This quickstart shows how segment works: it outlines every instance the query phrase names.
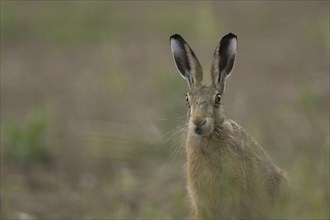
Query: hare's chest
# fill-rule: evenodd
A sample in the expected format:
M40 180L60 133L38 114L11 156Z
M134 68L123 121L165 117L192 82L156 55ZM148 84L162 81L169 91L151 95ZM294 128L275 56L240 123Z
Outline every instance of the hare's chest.
M189 173L188 177L191 184L192 190L201 197L212 198L213 202L225 197L229 196L230 198L232 193L236 194L243 188L246 181L246 177L243 164L236 160L233 155L227 155L222 152L215 152L212 154L201 154L197 160L188 160L188 169Z
M219 196L220 191L223 180L223 166L219 159L209 154L205 154L201 153L197 159L192 158L188 159L188 179L191 187L195 194L199 197L203 197L210 198Z
M223 168L221 163L209 155L199 155L199 158L188 158L188 162L187 166L188 170L188 187L189 193L193 203L194 209L200 215L212 218L223 202L223 194L222 189L224 179L223 178Z

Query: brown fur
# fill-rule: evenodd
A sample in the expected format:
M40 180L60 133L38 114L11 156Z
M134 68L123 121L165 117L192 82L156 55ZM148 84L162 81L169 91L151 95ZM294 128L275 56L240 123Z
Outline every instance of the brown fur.
M212 83L209 87L202 85L203 74L201 65L193 51L181 36L177 34L171 36L171 47L174 59L181 76L187 80L190 89L187 95L187 103L189 107L188 115L189 119L187 136L185 145L187 158L187 168L188 190L195 218L210 219L251 219L271 217L270 213L274 205L274 200L279 194L281 182L286 179L282 171L274 165L271 159L259 145L253 139L247 135L243 128L233 121L226 118L223 113L221 98L225 90L225 82L231 73L236 55L237 37L230 32L222 38L214 53L211 72Z
M188 134L186 142L188 185L189 198L191 199L193 211L196 218L247 218L265 218L273 197L277 192L280 183L285 177L282 171L274 165L269 157L265 152L252 138L247 136L243 128L233 121L225 119L222 124L217 124L214 133L209 137L202 137L198 145L196 142L196 137L191 137L195 134Z

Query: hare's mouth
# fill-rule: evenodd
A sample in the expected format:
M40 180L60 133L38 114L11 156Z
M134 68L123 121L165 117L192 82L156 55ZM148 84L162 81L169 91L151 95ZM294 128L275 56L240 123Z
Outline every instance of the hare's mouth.
M196 126L197 125L191 125L191 131L194 135L199 136L207 136L211 135L211 134L213 130L213 126L209 122L205 122L204 124Z

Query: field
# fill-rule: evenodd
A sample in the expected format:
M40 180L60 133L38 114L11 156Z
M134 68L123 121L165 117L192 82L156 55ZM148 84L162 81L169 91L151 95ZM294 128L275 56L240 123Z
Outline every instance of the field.
M238 51L235 67L226 87L226 92L223 98L226 115L241 124L266 150L278 166L287 172L292 189L292 201L285 204L279 214L282 219L329 219L329 213L329 52L329 1L236 1L232 2L220 1L191 2L187 1L30 1L1 1L1 128L1 174L0 219L172 219L188 218L190 211L186 193L184 164L185 158L180 131L186 122L185 96L187 85L175 68L169 47L169 36L175 33L181 34L195 51L204 68L204 74L208 81L213 51L221 37L230 32L238 35Z

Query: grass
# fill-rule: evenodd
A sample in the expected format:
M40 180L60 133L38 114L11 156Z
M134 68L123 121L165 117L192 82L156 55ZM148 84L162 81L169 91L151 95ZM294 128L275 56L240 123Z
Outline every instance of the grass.
M123 219L127 218L180 219L189 216L189 202L186 197L184 162L184 152L180 145L180 133L175 132L184 125L186 112L185 95L188 86L175 69L170 52L168 38L172 33L180 33L187 39L199 58L207 75L213 51L221 36L231 31L239 35L239 49L235 69L227 85L224 101L224 108L227 115L244 126L249 133L256 138L272 157L277 165L287 171L292 186L293 202L286 205L279 213L286 219L325 219L329 217L329 23L329 2L291 2L286 4L271 2L262 3L218 2L195 3L187 2L80 2L1 1L1 196L1 219L83 219L92 218Z
M30 115L25 124L21 125L15 121L11 121L7 122L4 126L5 128L3 136L6 139L4 140L5 150L4 155L8 157L4 159L8 159L13 165L17 165L21 169L25 169L34 165L39 164L43 166L46 166L50 164L52 159L52 154L49 141L50 139L47 129L47 123L46 121L48 118L43 111L34 111Z

